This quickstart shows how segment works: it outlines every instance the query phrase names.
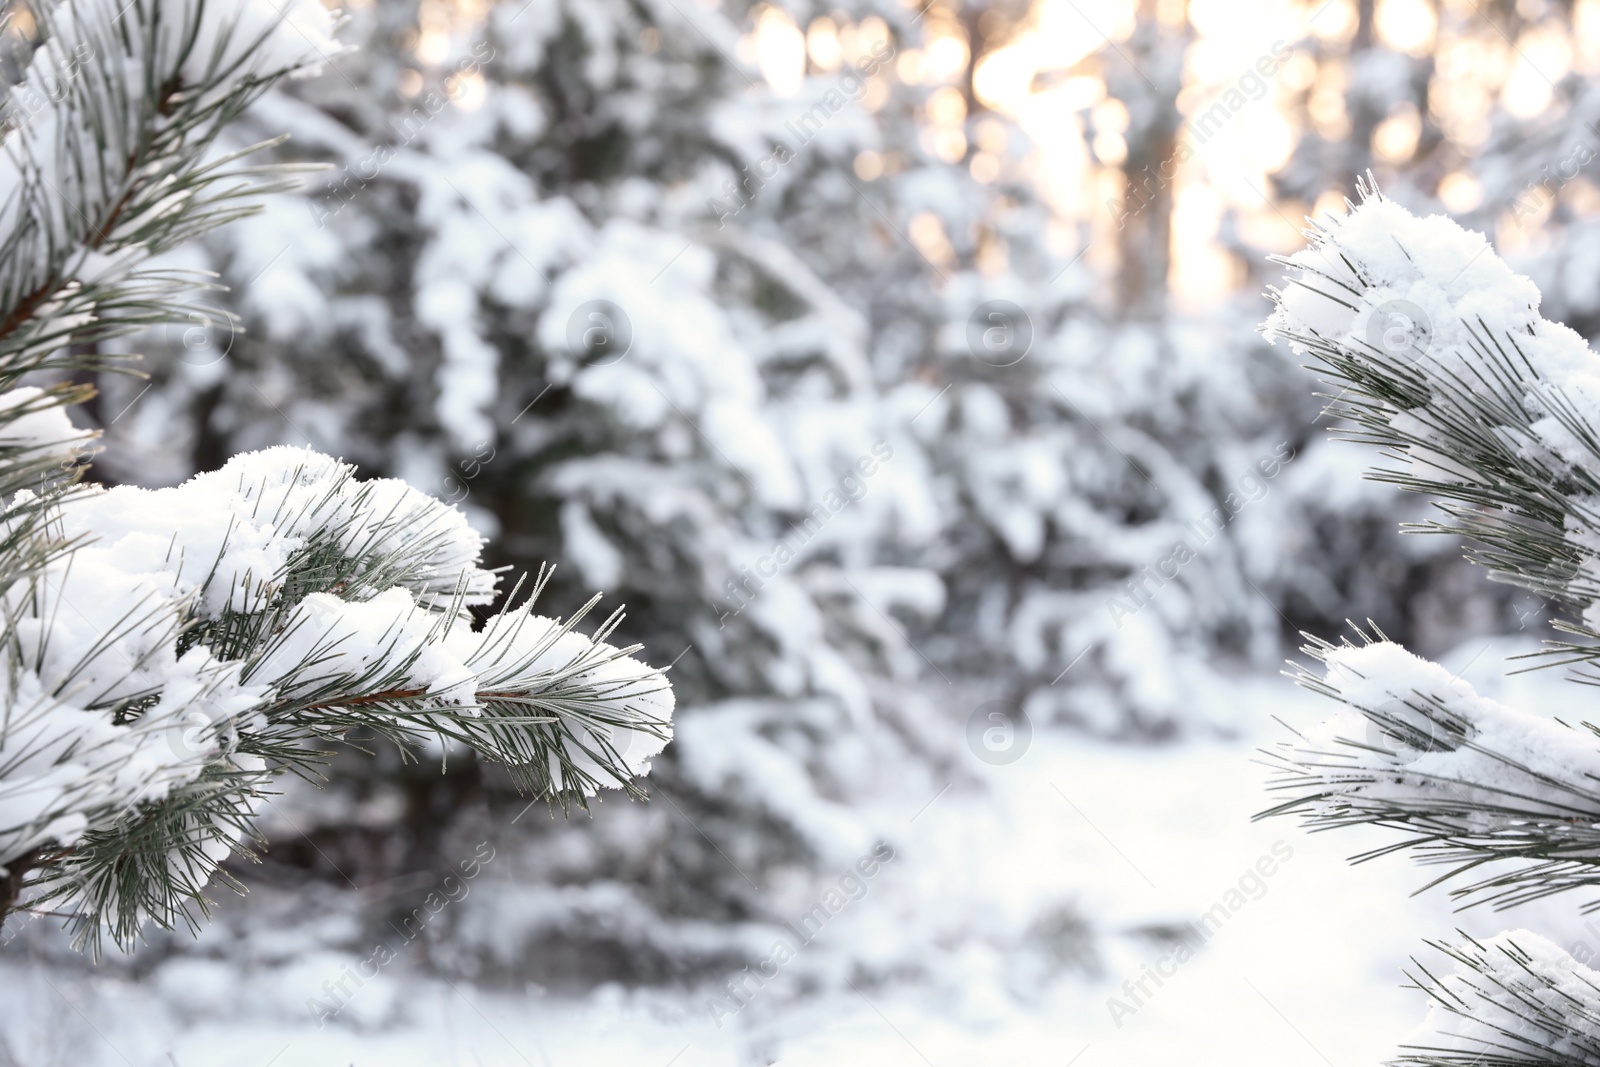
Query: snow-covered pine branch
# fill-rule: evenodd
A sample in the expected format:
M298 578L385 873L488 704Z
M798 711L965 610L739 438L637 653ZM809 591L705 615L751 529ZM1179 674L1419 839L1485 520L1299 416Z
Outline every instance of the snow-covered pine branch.
M1553 657L1593 680L1600 644L1600 363L1579 334L1539 316L1539 290L1496 257L1484 237L1439 216L1418 219L1377 192L1368 179L1359 205L1309 232L1311 246L1284 261L1292 273L1265 331L1315 360L1334 389L1329 408L1352 425L1347 437L1378 446L1397 465L1369 475L1433 497L1446 518L1410 530L1459 534L1492 576L1547 596L1563 615L1553 625L1580 640L1557 643ZM1402 831L1403 837L1358 859L1410 848L1422 862L1449 865L1445 876L1472 874L1454 895L1506 907L1600 882L1600 746L1589 723L1581 729L1486 699L1457 677L1385 640L1358 632L1359 643L1317 641L1305 648L1322 670L1301 668L1299 682L1344 704L1344 709L1270 754L1281 772L1273 787L1290 797L1265 815L1296 813L1315 829L1367 823ZM1600 1064L1596 977L1556 946L1519 933L1448 952L1460 969L1442 981L1425 970L1418 985L1433 995L1438 1043L1410 1047L1399 1065Z
M313 73L337 51L334 16L317 0L90 0L65 0L35 9L40 41L7 103L0 167L0 387L35 368L83 358L65 349L168 320L199 279L147 264L150 257L253 210L252 201L275 186L260 179L284 168L249 168L238 165L253 149L216 158L209 152L221 130L264 91L283 77Z
M1482 237L1439 215L1418 219L1367 185L1347 215L1308 232L1310 247L1284 260L1292 275L1264 329L1269 339L1285 338L1297 354L1311 355L1335 390L1329 412L1354 424L1347 437L1377 446L1401 466L1374 470L1370 477L1435 497L1447 520L1413 527L1420 531L1459 534L1468 541L1470 556L1499 579L1520 585L1556 602L1569 616L1560 627L1589 638L1600 635L1600 541L1600 363L1577 332L1539 316L1540 293L1529 279L1514 274ZM1600 653L1575 647L1569 654L1585 660Z
M589 638L573 630L594 602L565 623L530 614L544 574L524 601L474 629L467 609L492 600L496 576L479 568L481 541L457 510L395 480L357 481L350 467L310 451L281 447L245 454L176 488L90 490L60 503L51 525L78 548L51 563L40 580L6 598L9 722L0 738L0 861L44 850L28 902L74 914L80 939L94 940L103 920L119 945L133 939L144 921L183 921L218 863L243 840L273 764L313 764L322 754L313 743L362 727L412 746L436 738L460 743L506 764L522 787L557 802L582 804L602 786L633 786L670 737L671 692L664 676L604 641L621 617L614 614Z
M1477 694L1470 684L1393 643L1361 637L1358 643L1312 643L1304 650L1323 665L1322 671L1299 670L1302 685L1342 702L1346 708L1269 754L1279 773L1270 788L1290 797L1262 815L1298 814L1313 829L1368 823L1404 832L1403 842L1356 856L1362 860L1413 847L1420 862L1450 866L1439 881L1471 871L1479 877L1452 890L1454 896L1508 906L1574 888L1600 885L1600 745L1589 732L1512 708ZM1485 876L1480 868L1490 861L1516 861Z
M1496 575L1550 596L1572 616L1558 625L1587 637L1595 634L1600 571L1600 365L1577 333L1538 317L1538 289L1509 270L1482 238L1441 217L1417 219L1367 185L1362 204L1311 233L1312 245L1285 261L1294 273L1265 329L1316 360L1336 388L1333 407L1359 428L1348 432L1404 465L1370 475L1438 498L1450 521L1412 529L1462 534ZM1371 822L1405 829L1425 860L1473 866L1494 859L1540 859L1457 890L1506 904L1589 883L1600 864L1600 836L1583 826L1600 820L1600 798L1585 777L1600 766L1600 745L1583 734L1483 700L1446 672L1385 642L1358 647L1317 644L1307 650L1327 668L1300 680L1352 708L1280 752L1286 773L1276 785L1294 796L1271 811L1301 813L1320 825ZM1593 650L1567 644L1566 658L1589 663Z
M96 343L150 325L201 315L187 301L210 279L151 264L150 257L255 209L255 200L278 186L285 167L242 167L243 152L219 156L212 149L223 127L280 78L312 73L337 50L334 16L317 0L119 0L65 0L31 7L36 42L18 83L8 87L0 123L0 391L0 444L0 493L9 498L18 488L61 490L72 483L87 436L50 408L80 403L94 394L90 385L23 386L24 377L42 370L128 369L124 361L99 356ZM64 548L34 526L53 501L51 491L10 506L8 536L0 546L0 591L29 578Z
M357 481L352 467L309 451L281 447L244 455L172 489L86 489L75 484L89 433L73 428L62 408L93 395L88 386L23 384L29 373L98 366L87 345L145 324L183 319L194 279L147 267L148 257L251 209L249 199L268 189L235 161L208 155L219 130L277 78L309 71L335 51L332 17L317 0L132 0L125 8L98 0L69 0L39 15L43 39L26 71L36 108L10 107L0 172L0 395L0 612L0 917L18 903L67 915L79 945L98 949L103 934L127 947L147 923L194 925L220 861L253 840L252 822L273 775L290 766L312 774L329 741L360 728L406 745L464 746L507 765L519 786L566 808L611 785L639 795L635 780L670 738L673 697L664 675L605 641L622 619L616 612L585 637L575 630L595 600L562 623L530 612L549 572L476 629L469 610L494 600L497 576L480 568L482 543L459 512L395 480Z

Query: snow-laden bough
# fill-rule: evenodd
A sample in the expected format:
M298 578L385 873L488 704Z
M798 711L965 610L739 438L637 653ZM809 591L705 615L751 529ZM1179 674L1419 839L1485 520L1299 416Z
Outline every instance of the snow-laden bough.
M582 803L605 786L630 789L671 737L672 694L664 675L604 640L621 619L615 614L591 637L573 629L589 608L565 622L530 613L547 571L524 602L475 627L469 609L494 599L496 575L481 568L482 540L455 509L397 481L358 481L352 467L307 450L283 447L242 455L175 488L91 490L68 497L52 515L51 525L79 546L0 598L6 613L4 719L0 721L0 864L48 852L55 861L32 885L32 900L122 915L122 935L146 917L170 922L172 914L102 899L117 890L117 880L89 881L98 849L171 823L166 849L183 855L191 896L244 835L272 766L315 759L316 744L361 726L405 743L462 744L506 765L522 786L554 801Z

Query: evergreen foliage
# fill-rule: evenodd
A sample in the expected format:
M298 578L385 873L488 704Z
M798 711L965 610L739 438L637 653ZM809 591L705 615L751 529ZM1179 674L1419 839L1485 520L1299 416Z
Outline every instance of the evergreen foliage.
M313 73L339 51L333 18L317 0L279 6L259 0L68 0L40 14L37 45L14 95L44 104L8 112L0 187L0 484L8 502L0 528L0 658L0 861L6 865L0 915L18 906L64 916L79 945L98 951L104 936L126 949L148 924L194 926L211 905L204 892L229 854L251 855L254 818L285 769L312 777L349 733L385 737L413 754L474 751L507 765L517 786L566 809L608 785L643 795L635 781L670 738L672 694L663 674L607 642L622 618L614 612L587 637L576 631L599 597L562 622L531 613L550 570L491 614L499 574L480 567L483 542L458 511L394 479L357 480L354 467L305 449L282 447L247 453L171 489L87 486L80 479L93 435L74 428L64 410L94 393L67 374L131 367L99 355L99 344L155 323L193 321L196 278L151 259L258 208L264 195L280 189L284 168L243 163L260 145L220 151L222 129L280 79Z
M1413 532L1458 535L1493 578L1529 589L1555 606L1558 638L1536 662L1570 665L1578 681L1593 682L1600 554L1600 374L1582 336L1539 315L1540 293L1496 256L1484 238L1439 215L1420 220L1377 192L1369 179L1346 216L1320 219L1307 249L1284 260L1292 274L1265 329L1314 361L1332 390L1327 396L1349 439L1377 447L1390 463L1369 475L1432 498L1442 518L1410 527ZM1373 633L1357 630L1357 639L1335 644L1316 639L1304 649L1320 666L1299 669L1301 683L1345 705L1343 710L1270 754L1281 771L1272 787L1289 798L1263 814L1297 814L1313 829L1372 823L1401 834L1395 842L1356 859L1410 849L1422 863L1444 865L1458 899L1503 908L1600 883L1600 747L1592 724L1573 725L1486 699L1459 678ZM1456 963L1456 975L1439 979L1420 964L1418 986L1432 995L1439 1046L1411 1048L1398 1063L1417 1065L1595 1063L1595 976L1560 949L1524 931L1486 945L1436 946Z

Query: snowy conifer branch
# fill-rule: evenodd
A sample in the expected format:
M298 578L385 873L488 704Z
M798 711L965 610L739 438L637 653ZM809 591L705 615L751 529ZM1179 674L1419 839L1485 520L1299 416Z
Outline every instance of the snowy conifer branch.
M36 12L42 39L24 73L29 99L45 101L37 111L11 108L0 171L0 387L42 366L81 365L86 357L68 348L182 316L197 279L185 273L144 267L147 258L253 210L252 200L273 187L255 180L283 168L243 168L237 162L259 146L216 159L206 158L222 128L268 87L284 76L312 71L336 49L333 17L317 0L293 0L281 9L265 0L107 0L64 0Z
M1600 975L1579 963L1559 947L1534 934L1521 930L1503 933L1482 943L1463 934L1464 944L1428 943L1455 963L1455 973L1439 978L1414 959L1415 973L1408 972L1414 987L1427 993L1432 1001L1428 1024L1437 1036L1427 1045L1407 1045L1391 1067L1597 1067L1600 1063Z
M210 283L190 274L149 266L148 257L253 209L251 200L274 187L260 179L274 170L237 167L243 153L207 159L221 128L278 78L311 70L333 50L334 19L316 0L295 0L283 11L264 0L134 0L125 6L106 0L67 0L33 9L40 38L8 103L0 149L0 391L0 455L0 492L9 500L0 541L0 592L37 574L71 544L40 527L61 492L75 480L90 434L74 429L59 409L93 395L88 385L60 385L47 389L19 383L36 370L126 369L96 354L95 343L146 325L181 319L191 311L187 294ZM14 106L20 94L30 106Z
M1292 274L1265 331L1315 360L1336 390L1329 407L1353 426L1346 436L1378 447L1399 465L1370 475L1433 497L1447 519L1409 529L1460 534L1493 576L1550 597L1567 615L1554 624L1586 643L1553 643L1553 657L1593 669L1600 652L1600 468L1600 364L1581 336L1538 315L1540 293L1495 256L1484 239L1441 217L1418 219L1379 195L1369 180L1349 214L1309 233L1311 247L1285 260ZM1299 682L1344 704L1343 710L1270 754L1280 773L1271 787L1290 797L1263 815L1299 813L1313 829L1368 823L1401 831L1401 840L1355 859L1411 848L1420 861L1450 868L1438 881L1472 874L1452 895L1502 908L1600 882L1600 743L1557 719L1528 714L1486 698L1445 669L1357 630L1361 643L1316 641L1304 648L1324 669L1300 669ZM1547 941L1519 932L1461 947L1434 945L1457 962L1457 974L1440 980L1420 964L1416 985L1431 995L1436 1043L1408 1047L1400 1067L1600 1063L1600 978Z
M44 36L26 76L51 104L27 116L12 110L0 180L0 389L0 622L0 917L19 904L66 915L77 945L98 951L104 935L126 948L148 923L195 926L209 907L203 892L230 853L251 854L254 817L276 774L291 768L314 778L330 743L357 729L390 738L408 752L430 744L442 756L458 744L507 765L519 786L565 808L613 785L642 796L635 782L671 737L672 692L663 674L605 642L623 617L616 612L589 638L575 630L595 601L564 622L531 614L549 571L542 571L526 600L474 627L472 609L493 603L498 576L481 568L482 541L457 510L390 478L359 482L352 467L309 451L281 447L244 455L172 489L78 487L79 462L93 434L73 428L63 408L90 395L85 386L40 387L18 381L32 371L96 365L70 350L140 325L177 318L195 279L143 266L148 257L250 210L264 172L206 158L221 128L277 78L310 70L335 49L332 18L318 0L155 0L68 0L40 15Z
M1354 425L1347 437L1377 446L1402 467L1374 470L1371 477L1436 497L1446 519L1412 529L1459 534L1469 541L1470 556L1496 576L1553 599L1572 616L1561 627L1592 639L1600 619L1587 616L1600 594L1600 366L1580 335L1538 316L1539 293L1529 280L1513 274L1480 236L1441 216L1418 219L1365 185L1364 200L1345 217L1308 232L1312 246L1282 261L1291 268L1291 285L1275 295L1278 308L1265 326L1269 338L1286 338L1295 352L1312 356L1335 389L1330 409ZM1596 653L1568 645L1566 655L1586 660Z
M1345 709L1267 754L1279 773L1269 788L1291 797L1257 817L1297 813L1314 830L1367 823L1402 831L1402 841L1355 857L1359 861L1412 847L1420 862L1451 867L1434 884L1492 863L1514 861L1513 866L1454 888L1453 896L1506 907L1573 888L1600 885L1600 742L1563 724L1530 715L1478 695L1470 685L1390 642L1362 637L1361 644L1315 642L1304 649L1325 668L1321 674L1301 669L1300 684L1341 702Z
M1561 623L1566 630L1593 637L1600 590L1600 441L1600 384L1594 356L1576 333L1538 317L1539 294L1528 280L1513 275L1484 242L1441 216L1418 220L1365 184L1363 204L1311 234L1313 246L1287 259L1295 280L1280 294L1266 331L1317 359L1335 387L1334 408L1358 427L1348 435L1379 447L1406 466L1372 475L1440 498L1449 520L1419 529L1462 534L1496 575L1549 595L1577 617ZM1402 830L1422 861L1447 864L1455 875L1496 860L1518 860L1516 868L1460 887L1453 892L1504 906L1600 881L1600 753L1591 741L1567 727L1480 698L1468 685L1393 645L1364 638L1361 647L1317 642L1305 650L1327 668L1322 675L1301 671L1300 682L1350 708L1283 749L1276 788L1294 795L1267 814L1300 813L1318 828L1368 822ZM1563 643L1558 650L1567 659L1590 660L1592 649Z
M314 453L282 447L243 455L174 489L91 489L60 502L50 522L79 548L48 565L41 579L7 600L15 721L0 735L0 753L17 753L0 772L0 858L10 860L46 844L68 846L43 865L30 900L72 913L79 942L94 947L103 930L124 946L146 921L193 924L201 887L237 843L249 840L249 820L273 770L286 765L314 774L330 740L362 728L410 747L455 742L507 765L519 786L566 808L611 785L641 796L635 781L670 738L671 692L663 674L604 641L622 619L616 612L589 638L575 630L595 601L564 623L530 613L549 571L541 573L526 601L501 611L476 630L465 608L492 600L495 575L478 567L482 542L457 510L394 480L358 481L350 467Z

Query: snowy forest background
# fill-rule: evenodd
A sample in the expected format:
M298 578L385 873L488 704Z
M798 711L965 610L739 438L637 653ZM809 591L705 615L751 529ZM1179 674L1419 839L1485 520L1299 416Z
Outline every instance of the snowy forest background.
M277 157L330 165L172 260L220 275L202 301L230 311L127 340L152 377L98 376L99 396L77 417L106 432L97 482L168 486L250 448L305 444L459 504L491 541L492 564L559 563L547 602L567 612L596 588L629 607L620 638L671 669L679 713L642 805L613 794L569 819L526 804L502 773L473 762L407 764L383 744L341 760L327 789L294 784L264 812L272 847L197 939L180 931L93 964L47 919L13 915L0 935L0 1064L292 1064L1329 1063L1377 1063L1422 1019L1421 995L1395 988L1419 937L1500 930L1502 919L1406 895L1427 877L1398 859L1344 869L1359 833L1331 840L1248 818L1267 804L1253 750L1326 710L1276 673L1304 630L1332 638L1360 619L1499 695L1555 713L1583 699L1554 672L1501 677L1542 632L1539 600L1484 581L1448 539L1399 536L1426 503L1360 477L1367 454L1329 440L1311 375L1255 333L1305 216L1340 207L1363 172L1414 212L1449 211L1541 286L1545 317L1600 334L1600 3L1485 0L1094 0L746 5L734 0L369 0L349 5L351 53L261 99L231 134L234 148L289 131ZM1129 1017L1106 1005L1228 893L1246 897L1222 932ZM751 983L779 934L832 892L850 899L776 976ZM1559 897L1524 917L1573 950L1600 937ZM381 943L404 949L374 977L350 978ZM413 917L446 878L457 878L448 906ZM984 740L995 721L1013 732L1000 754Z

